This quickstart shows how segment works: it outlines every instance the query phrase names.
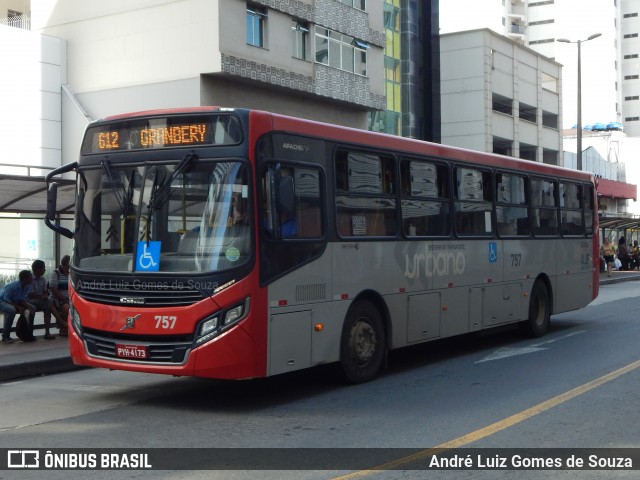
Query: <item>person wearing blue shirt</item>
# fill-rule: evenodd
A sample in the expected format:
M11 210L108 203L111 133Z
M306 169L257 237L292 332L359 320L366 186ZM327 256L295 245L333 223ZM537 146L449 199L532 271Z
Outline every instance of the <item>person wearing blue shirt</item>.
M35 311L35 307L28 302L28 295L32 281L32 273L28 270L24 270L19 273L19 279L9 283L0 288L0 312L4 313L4 321L2 337L2 343L12 343L16 340L11 338L10 334L14 319L16 314L24 315L28 319L31 312Z

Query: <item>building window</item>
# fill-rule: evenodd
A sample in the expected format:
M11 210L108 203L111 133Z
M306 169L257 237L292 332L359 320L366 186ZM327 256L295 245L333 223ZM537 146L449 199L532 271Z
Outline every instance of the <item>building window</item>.
M543 156L542 156L544 165L545 164L556 165L558 165L559 152L557 150L547 149L543 149Z
M624 18L637 17L639 13L635 12L633 13L624 14L623 17Z
M365 10L366 3L365 0L338 0L342 3L360 10Z
M632 117L625 117L625 121L629 122L630 121L639 121L640 119L640 117L636 116Z
M505 114L512 115L513 107L513 103L512 99L505 97L495 93L492 93L492 110L498 112L504 113Z
M400 31L400 8L389 3L384 3L383 10L384 28L395 31Z
M308 23L294 20L292 25L293 37L293 57L304 60L308 59L307 58L307 48L309 32L309 27Z
M29 30L30 28L30 22L28 17L21 12L16 10L8 9L6 18L0 18L0 25L6 25L12 27Z
M542 88L549 91L557 93L558 91L558 79L548 74L543 72L542 75Z
M639 75L628 75L623 78L626 80L639 79Z
M629 55L624 55L624 59L629 59L638 58L638 54L627 54Z
M640 100L640 96L636 96L638 95L634 96L629 96L625 97L625 101L627 101Z
M519 104L519 117L520 119L535 123L537 119L537 108L534 106L528 105L521 102Z
M502 138L493 135L493 142L492 140L493 145L492 152L498 154L507 156L511 156L513 152L513 141L508 139Z
M543 110L542 115L542 122L543 126L556 129L558 128L558 114Z
M265 47L265 27L267 16L267 12L265 8L250 4L247 4L246 14L247 26L247 38L246 40L247 44L259 47Z
M623 38L627 39L630 38L636 38L638 37L638 33L634 33L630 34L625 34Z
M330 66L342 70L366 76L366 54L367 44L351 37L316 25L315 30L315 50L316 62Z
M537 146L520 142L519 147L519 158L532 161L537 161Z

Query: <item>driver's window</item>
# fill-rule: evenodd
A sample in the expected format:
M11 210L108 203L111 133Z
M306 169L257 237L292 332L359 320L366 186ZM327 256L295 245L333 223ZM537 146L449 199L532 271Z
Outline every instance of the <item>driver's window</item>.
M321 176L319 169L298 166L270 165L265 172L262 182L262 197L264 201L264 208L263 227L268 237L274 238L293 239L319 238L323 235L321 208L322 201L320 181Z

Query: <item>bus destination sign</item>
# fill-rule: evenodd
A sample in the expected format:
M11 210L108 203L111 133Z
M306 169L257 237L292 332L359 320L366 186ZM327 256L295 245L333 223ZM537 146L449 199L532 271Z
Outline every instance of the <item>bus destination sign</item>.
M131 145L132 140L141 147L146 148L162 148L168 146L193 145L201 144L205 143L206 134L208 125L204 123L191 125L180 125L158 128L143 128L129 132L129 137L125 139L120 139L120 130L110 130L97 133L97 143L99 150L117 150L122 148L122 140Z
M105 124L87 129L82 147L82 153L86 154L145 149L161 149L175 147L186 147L202 145L223 144L234 144L241 140L240 128L236 118L231 116L214 115L205 117L182 117L178 118L166 117L143 121L133 120Z

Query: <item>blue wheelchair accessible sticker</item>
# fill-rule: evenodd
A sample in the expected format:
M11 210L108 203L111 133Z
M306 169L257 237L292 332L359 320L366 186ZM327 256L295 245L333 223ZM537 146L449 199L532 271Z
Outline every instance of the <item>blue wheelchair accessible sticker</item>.
M136 271L159 271L160 263L161 241L139 241L138 243L136 263Z
M497 263L497 243L495 242L489 242L489 262L492 263Z

